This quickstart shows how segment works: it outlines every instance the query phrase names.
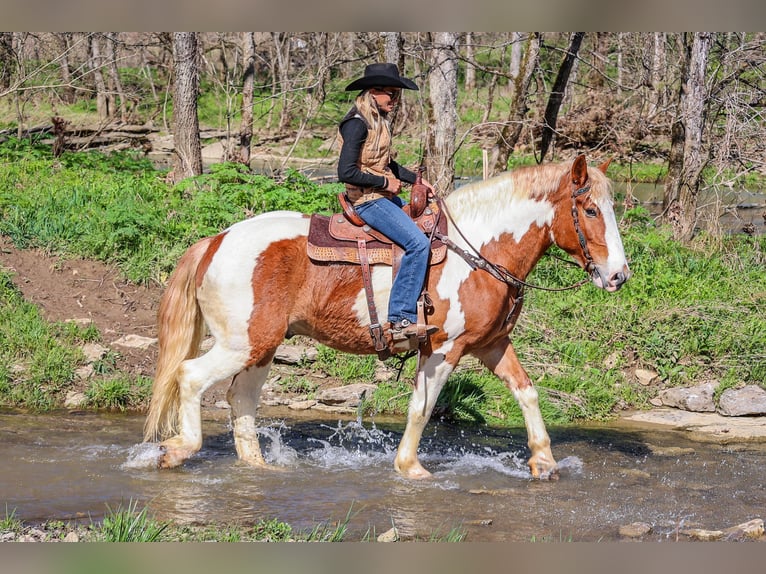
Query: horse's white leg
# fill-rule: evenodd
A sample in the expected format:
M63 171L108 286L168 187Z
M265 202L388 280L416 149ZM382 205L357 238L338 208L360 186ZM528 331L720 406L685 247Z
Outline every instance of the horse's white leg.
M537 391L519 361L509 340L501 340L494 345L474 354L494 373L502 380L511 391L519 404L523 414L528 435L528 444L531 454L528 464L534 478L556 478L556 464L550 448L550 440L539 407Z
M396 471L408 478L419 479L430 477L431 473L422 466L418 458L417 451L424 429L429 420L439 394L454 366L448 363L442 353L434 353L423 361L420 366L415 387L410 400L406 427L398 448L394 464Z
M200 449L202 444L201 415L201 398L205 390L214 384L235 374L244 367L246 354L224 348L221 344L216 344L203 356L185 361L180 367L178 376L179 396L179 431L177 435L164 441L160 445L164 451L159 464L163 469L178 466Z
M256 414L259 404L261 390L269 372L271 363L261 367L252 366L237 374L232 382L227 394L227 399L232 409L231 416L235 446L239 459L246 463L256 467L275 469L264 461L260 447L256 423Z

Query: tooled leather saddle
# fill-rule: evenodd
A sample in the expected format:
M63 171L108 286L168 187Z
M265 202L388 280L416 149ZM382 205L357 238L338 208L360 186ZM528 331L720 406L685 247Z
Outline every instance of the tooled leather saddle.
M339 193L339 199L344 212L327 216L316 214L311 215L307 247L307 253L311 261L361 265L363 280L371 320L370 331L376 351L381 359L389 356L388 344L383 334L383 328L378 319L372 288L370 266L378 264L392 266L392 276L397 274L403 250L384 235L369 227L356 213L344 193ZM428 265L434 265L443 261L448 247L433 235L447 236L447 218L443 217L438 202L429 197L430 201L411 202L403 208L423 232L431 237L431 254ZM418 325L425 327L424 308L427 293L421 296L418 306ZM426 339L424 334L418 338L422 342Z

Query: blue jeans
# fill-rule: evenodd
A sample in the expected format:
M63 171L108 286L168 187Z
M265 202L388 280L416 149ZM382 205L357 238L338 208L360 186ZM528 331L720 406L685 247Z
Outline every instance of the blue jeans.
M388 321L395 322L406 318L413 323L417 323L417 301L422 290L427 269L430 247L430 241L409 216L401 209L403 202L397 195L391 199L381 198L355 206L355 211L369 226L385 235L404 250L399 269L392 286L389 302Z

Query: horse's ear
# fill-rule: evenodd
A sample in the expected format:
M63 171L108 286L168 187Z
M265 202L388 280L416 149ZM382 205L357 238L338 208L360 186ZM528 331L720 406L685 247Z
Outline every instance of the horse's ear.
M608 167L610 164L613 158L609 158L604 162L600 165L599 164L598 168L602 173L606 174Z
M571 176L573 184L579 186L584 185L588 178L587 171L587 165L585 155L581 153L575 160L572 167Z

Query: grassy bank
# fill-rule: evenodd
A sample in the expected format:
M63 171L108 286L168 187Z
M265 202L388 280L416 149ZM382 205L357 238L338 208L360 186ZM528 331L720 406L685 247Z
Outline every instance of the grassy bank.
M673 242L667 230L656 226L641 207L622 216L623 239L635 275L618 294L609 294L589 286L562 293L530 291L513 339L521 361L541 390L543 411L548 423L607 418L620 408L642 408L662 388L718 380L723 388L745 384L762 384L766 379L766 272L766 238L743 236L717 238L702 235L689 247ZM54 161L47 147L11 140L0 147L0 232L21 247L40 247L52 252L96 259L117 265L132 281L164 283L183 251L195 240L258 212L280 209L328 212L336 210L337 184L315 185L294 171L277 181L250 173L232 164L219 164L209 173L171 188L149 162L128 154L67 153ZM71 326L46 324L14 289L6 274L0 279L0 297L6 303L1 312L0 404L41 408L59 405L81 359L74 348L83 341L98 339L99 334ZM450 379L437 407L440 415L457 420L495 424L519 424L522 417L513 399L496 379L468 361ZM94 407L140 404L146 397L149 381L121 379L115 375L92 392ZM348 381L369 380L375 364L374 357L351 357L324 348L315 367ZM414 367L410 362L400 383L384 383L366 405L369 412L403 413L409 393L408 381ZM583 272L546 257L529 279L534 283L560 287L580 279ZM657 372L657 382L644 387L634 377L636 367Z
M103 520L75 521L49 521L37 524L28 524L17 518L14 511L6 509L5 517L0 519L0 541L43 542L336 542L353 541L374 542L381 533L370 527L365 533L351 533L348 525L354 513L353 504L344 518L330 522L320 522L305 530L296 530L288 523L275 519L258 521L252 524L227 524L181 525L158 520L153 516L147 507L139 508L137 503L131 501L127 505L114 508L108 507ZM422 541L437 542L459 542L465 539L465 532L459 525L446 532L435 532Z

